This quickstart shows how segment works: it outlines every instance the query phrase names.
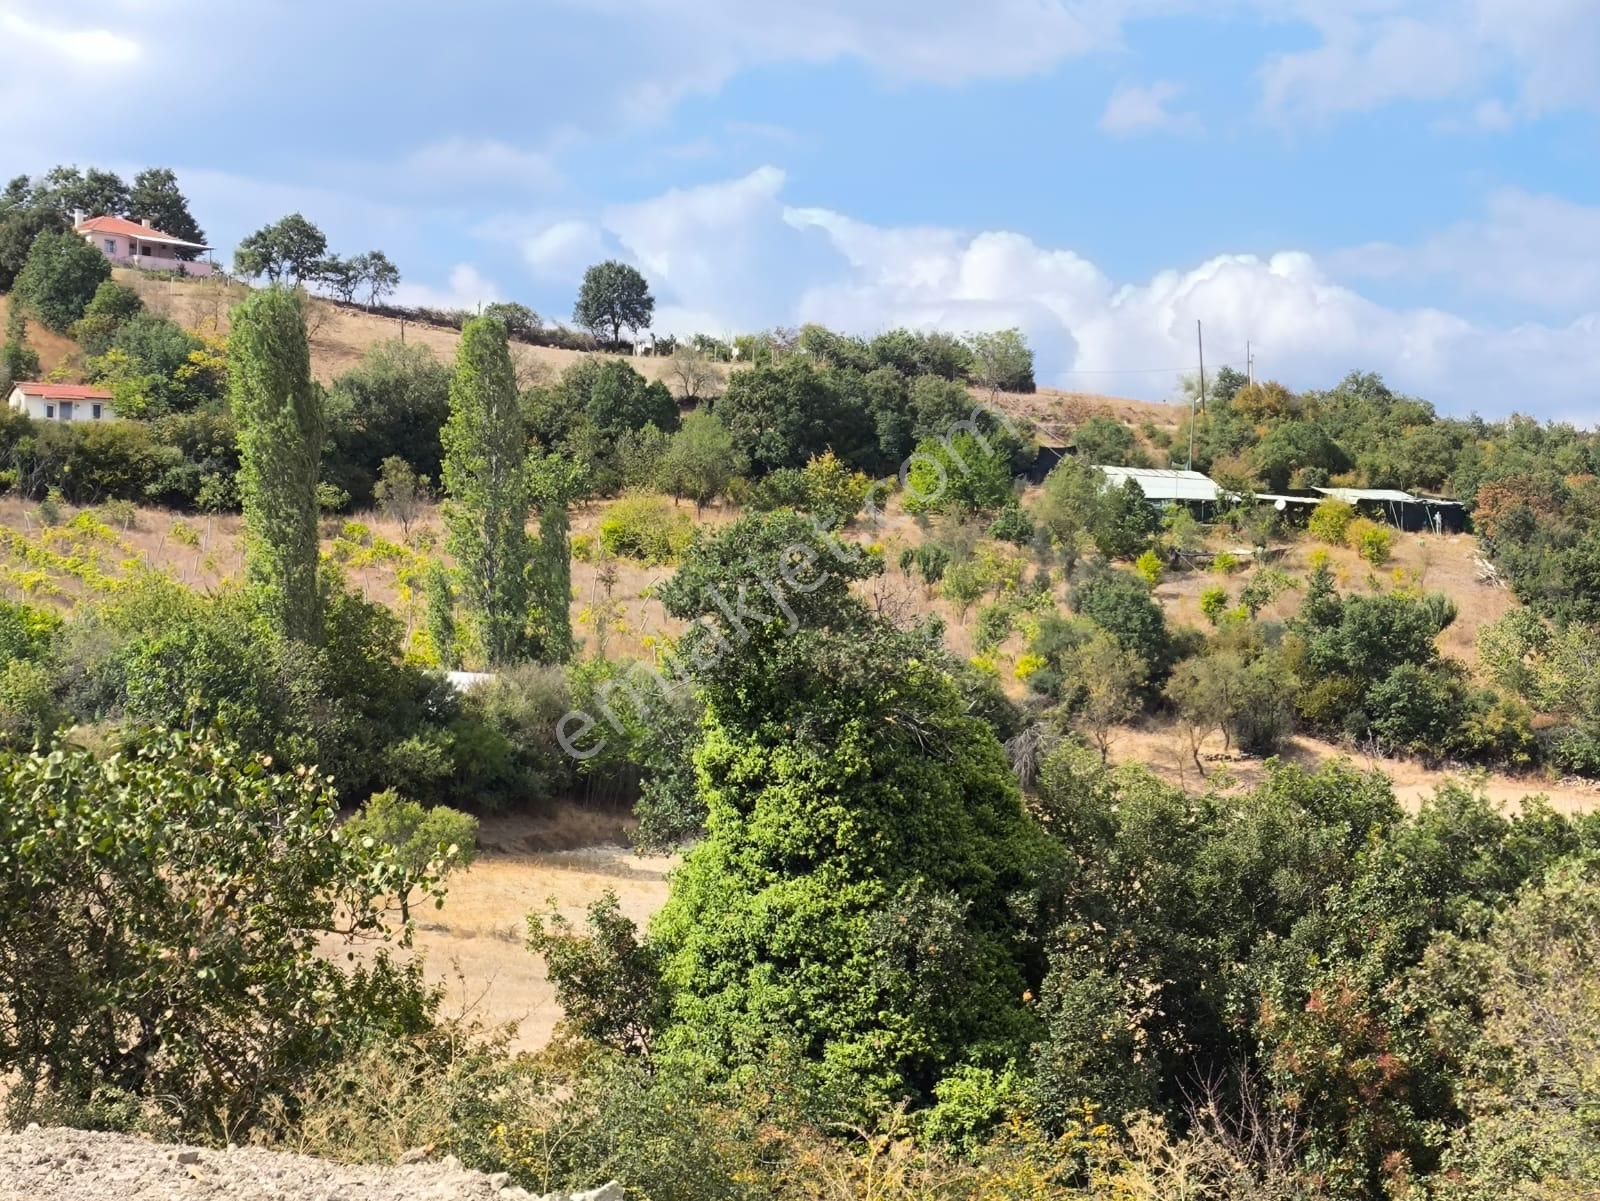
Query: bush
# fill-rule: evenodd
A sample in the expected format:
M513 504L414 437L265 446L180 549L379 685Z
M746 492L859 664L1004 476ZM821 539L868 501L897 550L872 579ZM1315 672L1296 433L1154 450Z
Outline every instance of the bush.
M1221 585L1212 585L1203 590L1199 598L1199 606L1203 615L1215 626L1221 624L1230 600L1227 589Z
M1162 558L1153 550L1147 550L1137 558L1134 564L1134 571L1147 585L1153 588L1160 584L1164 575L1164 564Z
M990 526L988 532L989 536L1019 546L1027 546L1034 537L1035 525L1030 515L1018 504L1013 500L1005 505Z
M1364 518L1359 518L1349 523L1345 533L1346 545L1357 552L1361 558L1374 566L1380 566L1388 560L1392 547L1393 537L1391 529Z
M1314 509L1308 523L1308 531L1312 537L1327 544L1340 546L1345 545L1348 528L1357 516L1355 508L1344 501L1331 498L1322 501Z
M1220 575L1230 575L1239 568L1239 558L1230 552L1223 551L1217 553L1213 558L1209 568L1212 573Z
M686 549L694 535L693 521L663 496L645 493L627 494L610 506L599 523L598 535L601 546L610 554L653 564L672 563Z
M19 1081L12 1100L24 1113L35 1088L47 1082L65 1094L86 1099L105 1085L145 1099L178 1098L184 1126L226 1138L248 1123L270 1097L291 1089L351 1047L372 1037L404 1036L428 1025L435 1003L415 968L398 969L381 952L370 967L347 971L317 952L318 938L345 929L375 937L392 931L386 897L405 883L392 855L340 837L333 795L313 772L272 775L261 761L225 745L157 735L129 753L103 760L76 751L0 756L0 856L0 1010L0 1066ZM411 879L427 893L436 891L432 879Z

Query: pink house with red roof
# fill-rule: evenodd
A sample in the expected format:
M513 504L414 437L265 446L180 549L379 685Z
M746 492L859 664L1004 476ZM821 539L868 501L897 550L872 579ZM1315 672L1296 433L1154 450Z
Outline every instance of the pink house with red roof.
M87 385L46 383L33 381L19 381L13 385L9 400L9 407L36 420L58 422L92 422L117 420L110 392Z
M147 222L136 222L121 217L101 216L76 221L73 229L115 265L161 271L180 271L191 276L206 276L214 272L213 264L197 257L191 260L183 258L183 254L199 255L210 251L210 247L178 238L155 229Z

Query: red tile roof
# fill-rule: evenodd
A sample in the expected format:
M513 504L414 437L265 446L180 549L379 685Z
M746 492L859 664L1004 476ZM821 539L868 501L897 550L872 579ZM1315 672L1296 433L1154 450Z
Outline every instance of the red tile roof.
M46 399L71 400L112 400L111 392L85 385L61 384L27 381L17 381L14 386L26 395L40 397Z
M207 249L199 243L192 243L136 222L115 216L101 216L88 219L77 224L74 229L80 233L98 233L140 238L183 246Z

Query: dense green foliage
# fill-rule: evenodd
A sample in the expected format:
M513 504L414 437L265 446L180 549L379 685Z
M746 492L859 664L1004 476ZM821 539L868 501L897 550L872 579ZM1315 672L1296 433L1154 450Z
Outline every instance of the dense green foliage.
M293 293L275 288L254 294L233 311L230 338L229 399L238 430L240 453L238 484L245 519L247 579L276 627L292 638L311 643L319 638L321 598L318 583L317 487L325 426L321 388L311 379L309 347L301 298Z
M450 416L441 436L444 447L443 481L449 501L446 511L450 550L461 570L469 609L478 625L485 653L491 664L507 664L526 657L529 569L533 553L527 530L531 502L526 465L526 446L504 326L488 318L470 324L463 332L450 389Z
M805 521L781 514L743 520L693 549L663 596L670 612L683 619L701 619L683 653L699 668L708 712L696 763L709 810L707 839L690 853L652 935L674 1001L666 1048L722 1070L754 1062L773 1045L790 1045L814 1063L823 1086L849 1098L927 1095L956 1065L999 1066L1025 1046L1032 1024L1019 1002L1033 966L1018 936L1031 922L1024 895L1049 853L1028 825L994 735L966 709L928 640L881 625L849 594L848 583L877 569L869 559L834 557ZM732 650L704 666L716 640Z
M101 283L110 278L110 267L103 255L75 233L42 233L33 242L15 283L13 298L49 329L64 332L83 315Z
M654 301L647 282L635 267L613 260L591 266L586 272L573 311L573 321L613 345L620 343L623 328L635 332L648 327L654 310Z
M273 774L263 761L216 743L162 736L107 759L64 749L0 757L0 1064L20 1082L11 1099L13 1114L24 1117L45 1091L85 1101L108 1087L139 1100L171 1099L181 1126L218 1136L230 1135L327 1063L371 1038L404 1036L429 1025L434 1004L416 974L379 955L370 967L348 971L317 952L319 938L384 936L391 930L384 911L390 889L434 890L434 877L424 872L404 878L392 854L341 836L331 795L313 773Z

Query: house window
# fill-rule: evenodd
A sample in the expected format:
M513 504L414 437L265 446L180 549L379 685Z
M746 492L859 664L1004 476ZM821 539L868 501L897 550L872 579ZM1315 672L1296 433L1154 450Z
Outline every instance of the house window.
M93 419L97 420L101 419L102 413L102 406L98 403L94 403L92 406L92 415Z
M104 240L105 253L109 256L115 256L117 252L117 244L115 239L108 238Z
M55 415L55 406L47 404L46 409L46 413L47 419L54 419Z

